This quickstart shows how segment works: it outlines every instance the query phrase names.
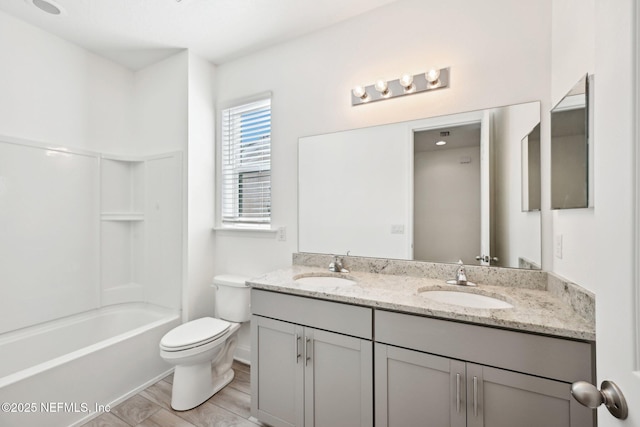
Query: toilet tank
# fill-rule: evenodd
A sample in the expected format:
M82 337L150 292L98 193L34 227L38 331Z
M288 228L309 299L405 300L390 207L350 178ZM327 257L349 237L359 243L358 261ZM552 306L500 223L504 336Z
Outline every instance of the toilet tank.
M214 277L213 282L213 287L217 289L215 301L216 315L220 318L228 321L237 322L247 322L250 318L250 287L245 284L248 277L236 275L219 275Z

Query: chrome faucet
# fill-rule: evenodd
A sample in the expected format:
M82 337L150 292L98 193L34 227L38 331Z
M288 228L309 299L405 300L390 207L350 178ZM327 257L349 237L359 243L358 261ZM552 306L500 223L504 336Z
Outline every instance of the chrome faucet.
M465 267L461 259L458 262L458 267L456 271L456 276L455 280L448 280L447 283L452 284L464 286L476 286L476 284L471 282L467 279Z
M466 271L463 263L460 259L458 263L460 265L459 266L456 272L456 284L461 285L465 285L467 284L467 280Z
M341 273L348 273L349 271L344 267L343 260L342 258L336 255L334 255L334 260L330 263L329 267L329 271Z

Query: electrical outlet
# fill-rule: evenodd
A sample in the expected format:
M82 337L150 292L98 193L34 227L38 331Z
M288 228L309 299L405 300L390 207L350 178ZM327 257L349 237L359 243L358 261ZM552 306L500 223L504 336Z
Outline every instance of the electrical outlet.
M280 241L286 241L286 227L279 227L277 230L277 240Z
M563 255L563 235L558 233L555 237L554 249L554 253L556 258L562 259Z

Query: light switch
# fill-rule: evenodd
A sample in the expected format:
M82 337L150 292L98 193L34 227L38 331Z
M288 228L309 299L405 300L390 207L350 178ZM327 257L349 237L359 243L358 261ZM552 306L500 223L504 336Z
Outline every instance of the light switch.
M558 233L555 237L555 247L554 251L556 259L557 258L562 259L563 255L563 235Z
M277 230L277 240L280 241L286 241L286 227L279 227Z

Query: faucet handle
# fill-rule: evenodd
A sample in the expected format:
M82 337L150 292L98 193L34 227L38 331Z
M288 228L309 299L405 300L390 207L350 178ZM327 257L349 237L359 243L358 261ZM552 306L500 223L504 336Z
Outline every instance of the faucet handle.
M341 256L335 255L334 256L334 261L330 266L330 270L336 272L343 273L347 273L350 271L345 268L344 267L343 259ZM333 265L333 269L331 269L331 265Z
M329 265L329 270L333 272L340 272L342 269L342 262L341 258L337 255L333 255L333 260Z

